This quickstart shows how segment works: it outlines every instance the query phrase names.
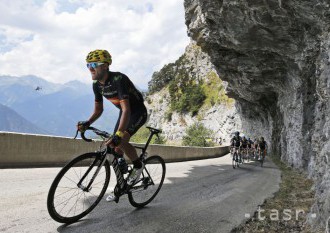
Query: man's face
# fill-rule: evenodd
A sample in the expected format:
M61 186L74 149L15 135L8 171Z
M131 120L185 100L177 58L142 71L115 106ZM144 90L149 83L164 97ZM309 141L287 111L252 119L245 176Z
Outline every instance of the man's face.
M107 69L107 64L102 64L95 67L96 68L90 67L88 68L91 73L92 77L92 81L93 80L101 81L105 76L107 72L108 68Z

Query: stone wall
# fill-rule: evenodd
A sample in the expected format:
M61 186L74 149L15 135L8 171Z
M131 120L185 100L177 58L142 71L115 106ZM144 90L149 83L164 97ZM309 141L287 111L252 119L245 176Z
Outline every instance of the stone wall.
M41 135L24 134L16 133L0 132L0 168L39 167L60 167L77 156L84 153L98 151L102 142L99 140L87 143L81 139L76 139L61 137ZM229 146L217 147L180 147L160 145L149 145L147 151L148 155L159 155L167 162L177 162L201 159L205 159L219 157L223 156L229 153ZM132 144L138 147L144 147L144 144ZM141 151L139 148L138 150L139 154Z
M330 70L330 33L330 9L328 0L291 0L287 1L275 0L212 0L208 1L198 0L185 0L186 22L188 33L210 57L219 75L224 80L228 82L228 95L236 100L237 108L241 116L243 128L247 131L256 132L255 136L263 135L270 143L274 154L278 155L289 165L306 171L315 181L315 185L317 201L313 207L313 211L319 213L316 219L311 219L314 225L325 222L330 215L330 151Z

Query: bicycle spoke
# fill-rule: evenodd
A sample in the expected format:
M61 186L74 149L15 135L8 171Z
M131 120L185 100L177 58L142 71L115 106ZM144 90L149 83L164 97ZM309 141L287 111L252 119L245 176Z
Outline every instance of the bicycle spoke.
M145 162L145 168L142 174L142 178L137 183L134 187L132 187L129 193L129 200L132 205L136 207L141 207L149 203L156 196L162 185L164 180L165 174L165 164L162 159L158 156L150 156Z
M74 195L74 193L68 200L64 201L61 203L57 205L57 206L61 206L62 204L63 203L65 203L63 207L59 212L61 213L64 208L65 208L68 203L69 203L70 199L79 194L79 192L78 190L78 194Z
M75 184L77 184L77 182L73 180L68 177L64 176L64 178L68 179L70 181Z
M95 173L99 167L95 165L95 160L98 155L97 153L86 153L74 159L61 170L59 174L55 179L52 185L48 196L47 203L48 210L52 218L59 222L68 223L75 221L89 213L101 199L106 191L110 177L110 167L107 159L95 177ZM87 192L77 186L78 183L84 175L85 177L81 184L85 188L89 187ZM90 181L93 175L95 179L92 184ZM93 167L87 166L85 164L94 164ZM78 181L74 180L78 179Z
M55 196L58 197L67 193L73 190L77 189L79 188L72 188L69 190L64 192L57 195Z

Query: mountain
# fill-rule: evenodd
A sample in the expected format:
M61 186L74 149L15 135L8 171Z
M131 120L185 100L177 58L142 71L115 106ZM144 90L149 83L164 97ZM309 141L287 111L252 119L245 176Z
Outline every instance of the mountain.
M12 106L18 103L25 102L56 91L60 89L62 85L58 84L52 83L42 79L35 76L24 76L20 77L4 76L0 76L0 103L8 106ZM37 87L43 88L37 92L36 90Z
M149 84L149 91L146 98L146 104L150 114L148 125L162 129L165 139L172 144L180 144L187 128L196 123L201 123L207 128L211 129L214 133L214 141L218 142L220 137L224 143L228 143L231 133L241 128L241 122L234 104L234 100L227 97L225 90L226 83L221 80L214 68L208 55L204 53L197 44L193 42L188 45L184 54L176 62L165 65L161 70L154 73Z
M4 106L5 105L0 104L0 131L19 132L23 133L42 134L47 134L48 132L38 127L27 120L21 116L16 112L8 107Z
M32 123L54 135L63 136L71 136L75 134L76 126L77 121L87 120L93 111L94 105L94 95L92 89L92 84L87 84L77 81L73 81L63 84L55 84L34 76L13 77L9 76L0 76L0 103L11 108ZM102 116L94 125L106 131L112 132L118 116L118 109L111 104L104 100L105 110ZM36 90L38 86L40 89Z

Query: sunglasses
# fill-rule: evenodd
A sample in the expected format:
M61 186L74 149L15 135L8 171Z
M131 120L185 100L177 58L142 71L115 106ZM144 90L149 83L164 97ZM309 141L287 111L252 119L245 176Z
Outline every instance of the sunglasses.
M87 67L88 69L93 68L94 69L101 65L105 64L103 63L97 62L93 62L91 63L87 63Z

